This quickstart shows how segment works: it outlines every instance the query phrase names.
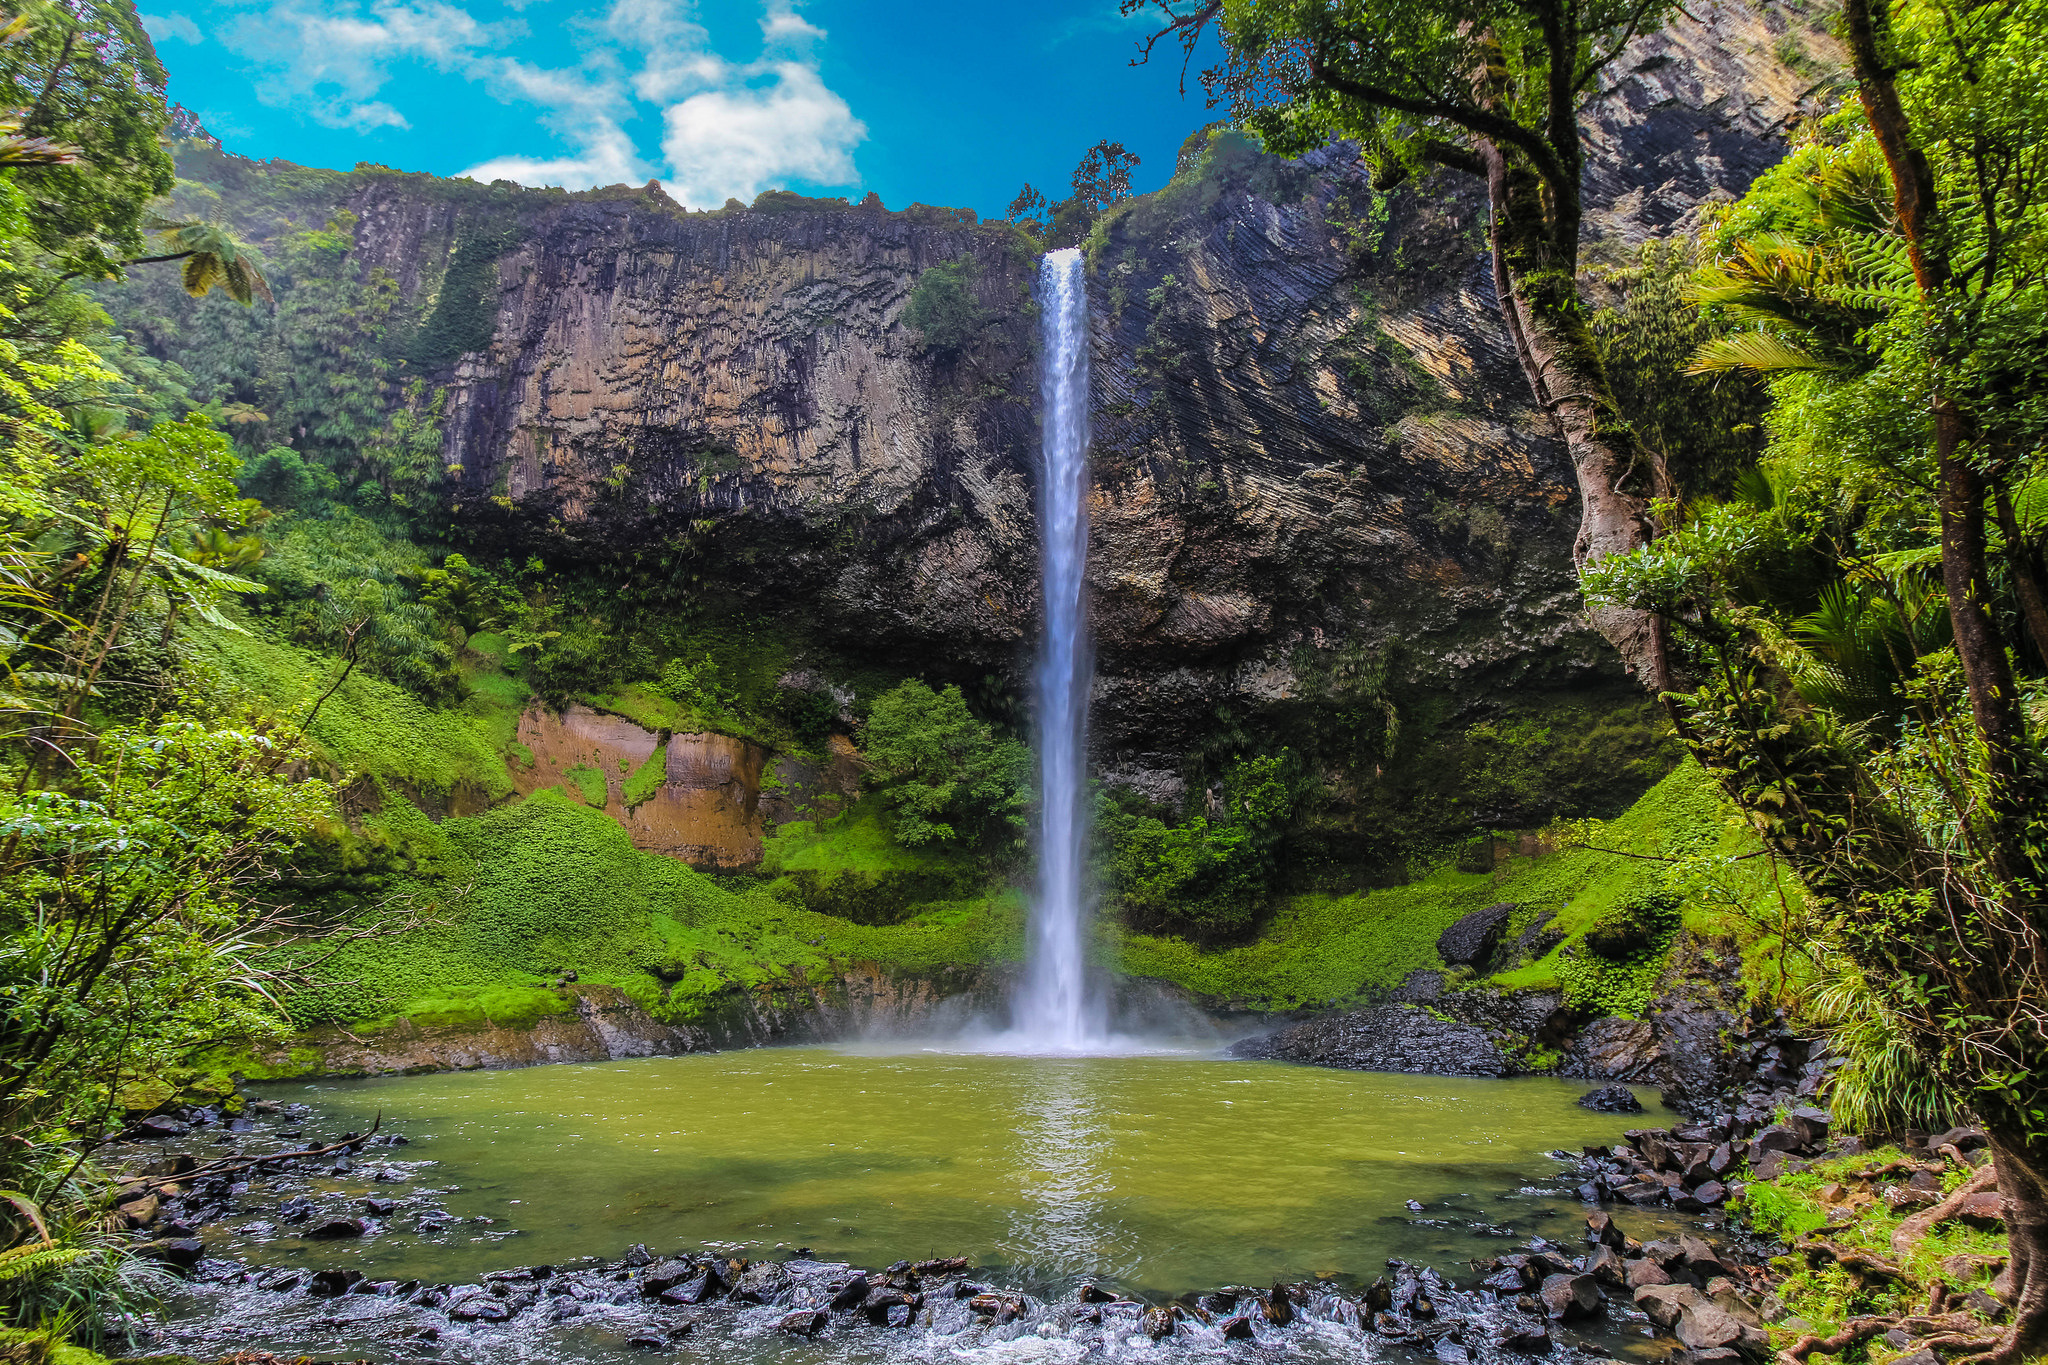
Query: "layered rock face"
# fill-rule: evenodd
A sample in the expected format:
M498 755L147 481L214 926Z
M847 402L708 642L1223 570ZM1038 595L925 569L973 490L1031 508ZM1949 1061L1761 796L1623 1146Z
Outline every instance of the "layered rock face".
M1369 783L1417 716L1473 717L1507 694L1620 700L1636 693L1582 622L1568 553L1578 517L1572 476L1546 416L1533 408L1494 309L1482 186L1444 175L1380 195L1346 144L1282 162L1225 133L1191 149L1169 188L1113 210L1090 239L1096 433L1090 602L1099 661L1094 732L1098 772L1165 802L1185 796L1191 755L1250 713L1386 715L1381 739L1318 758L1340 793ZM1020 678L1037 630L1035 243L1014 229L951 211L766 196L755 208L691 214L651 187L581 195L468 187L373 171L334 178L331 208L353 210L360 268L390 274L410 318L461 343L425 377L444 392L442 460L458 526L482 541L595 559L627 554L685 559L707 589L758 612L800 614L816 636L852 655L961 679ZM1833 50L1792 11L1716 3L1631 46L1588 111L1591 257L1667 228L1706 201L1733 196L1772 161L1811 81L1786 63L1826 63ZM961 262L976 313L942 341L906 324L905 312L927 271ZM645 836L649 847L743 847L755 816L722 815ZM733 755L740 790L764 756Z

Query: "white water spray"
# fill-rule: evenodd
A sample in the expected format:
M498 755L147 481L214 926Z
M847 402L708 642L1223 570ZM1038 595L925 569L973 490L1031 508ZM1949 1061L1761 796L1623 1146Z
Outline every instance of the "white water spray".
M1098 1050L1108 1043L1105 1001L1090 981L1086 958L1086 723L1093 662L1084 619L1083 586L1088 544L1089 320L1084 261L1079 249L1049 252L1041 261L1040 280L1044 359L1040 510L1044 622L1041 652L1035 673L1040 788L1039 879L1031 916L1026 973L1014 1006L1013 1037L1030 1050L1073 1052Z

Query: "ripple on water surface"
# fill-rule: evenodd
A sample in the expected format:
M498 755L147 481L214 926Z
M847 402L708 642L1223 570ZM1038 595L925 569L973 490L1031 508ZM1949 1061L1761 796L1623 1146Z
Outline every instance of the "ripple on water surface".
M1153 1296L1240 1282L1376 1273L1390 1255L1452 1267L1530 1235L1577 1236L1580 1212L1548 1150L1616 1140L1625 1127L1668 1120L1592 1114L1573 1103L1585 1084L1541 1079L1501 1081L1347 1072L1194 1054L1067 1058L870 1049L776 1048L672 1058L330 1083L282 1094L312 1103L329 1129L363 1128L378 1111L414 1144L390 1154L400 1181L369 1184L364 1172L324 1181L316 1199L339 1210L368 1192L399 1201L374 1238L352 1245L230 1234L215 1245L250 1261L297 1265L351 1264L380 1277L453 1281L518 1264L560 1263L644 1243L656 1253L709 1246L755 1257L797 1246L862 1265L957 1254L1025 1289L1056 1295L1089 1278Z

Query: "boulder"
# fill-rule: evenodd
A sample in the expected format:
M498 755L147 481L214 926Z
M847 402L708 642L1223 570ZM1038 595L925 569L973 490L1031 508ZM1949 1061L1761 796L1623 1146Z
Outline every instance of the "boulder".
M1759 1153L1775 1151L1782 1152L1797 1152L1808 1144L1801 1131L1788 1124L1774 1124L1759 1131L1752 1140L1753 1150Z
M1260 1300L1261 1309L1269 1322L1276 1326L1286 1327L1294 1320L1295 1314L1292 1301L1284 1285L1276 1282L1268 1295Z
M1688 1284L1671 1284L1667 1285L1647 1285L1635 1290L1632 1297L1636 1307L1646 1315L1654 1325L1668 1330L1675 1327L1683 1311L1690 1305L1705 1301L1698 1289Z
M204 1254L204 1244L195 1238L181 1237L177 1238L162 1238L142 1244L134 1249L134 1255L184 1269L189 1269L197 1264Z
M1955 1215L1956 1219L1979 1231L1998 1231L2004 1228L2004 1197L1993 1190L1972 1194L1966 1198Z
M1825 1111L1810 1107L1801 1107L1791 1111L1787 1118L1787 1125L1800 1135L1803 1148L1816 1148L1826 1143L1831 1127L1831 1116Z
M845 1311L855 1308L865 1301L870 1291L870 1286L865 1274L856 1274L849 1282L838 1291L830 1302L831 1311ZM975 1301L979 1304L979 1296ZM977 1307L976 1311L982 1311Z
M701 1273L660 1293L657 1297L662 1302L678 1306L691 1306L704 1303L716 1297L725 1286L713 1267L706 1266Z
M1092 1283L1084 1283L1080 1288L1078 1296L1080 1303L1103 1303L1116 1301L1117 1296L1107 1291L1101 1289Z
M1571 1321L1590 1316L1599 1311L1602 1300L1597 1284L1591 1274L1560 1274L1549 1275L1542 1283L1538 1295L1548 1316L1556 1321Z
M1446 964L1482 966L1489 962L1497 950L1509 921L1517 907L1503 902L1468 914L1442 933L1437 943L1438 954Z
M1176 1324L1176 1311L1170 1307L1154 1307L1145 1309L1142 1320L1143 1329L1147 1336L1156 1341L1172 1335Z
M1762 1354L1767 1346L1767 1337L1760 1329L1744 1322L1715 1303L1704 1300L1684 1305L1673 1329L1682 1345L1696 1351L1724 1348L1735 1350L1752 1350Z
M191 1130L189 1125L176 1119L161 1115L146 1117L137 1122L131 1130L132 1137L144 1140L164 1140L188 1135Z
M310 1277L307 1286L308 1293L317 1297L331 1297L346 1294L364 1278L359 1271L330 1269L317 1272Z
M1618 1249L1625 1244L1626 1236L1610 1215L1602 1210L1587 1214L1588 1239L1599 1244Z
M361 1201L362 1205L366 1212L375 1217L387 1217L397 1209L397 1203L394 1199L369 1197Z
M1943 1145L1952 1145L1965 1154L1988 1146L1987 1134L1978 1129L1967 1127L1957 1127L1929 1139L1927 1146L1930 1151L1938 1151Z
M1237 1315L1223 1319L1219 1325L1219 1329L1224 1340L1254 1340L1255 1334L1249 1315Z
M1761 1152L1752 1163L1752 1174L1759 1181L1773 1181L1786 1174L1795 1174L1805 1171L1809 1164L1794 1157L1782 1150L1769 1150Z
M643 1294L650 1297L656 1296L689 1280L698 1273L696 1266L688 1259L675 1258L661 1261L650 1266L636 1279Z
M266 1277L258 1282L258 1288L270 1292L287 1292L298 1287L303 1278L299 1273L288 1271Z
M1628 1087L1617 1084L1590 1091L1581 1096L1577 1102L1579 1106L1596 1112L1633 1114L1645 1112L1644 1106Z
M449 1318L455 1321L495 1323L509 1321L517 1310L509 1303L485 1294L478 1294L451 1305L447 1310Z
M1601 1244L1586 1258L1585 1271L1602 1285L1617 1288L1625 1286L1627 1265L1613 1247Z
M807 1338L816 1336L827 1324L830 1315L823 1309L812 1309L786 1313L777 1319L775 1325L776 1330L783 1333Z
M369 1230L369 1225L365 1220L353 1217L344 1217L324 1221L308 1229L304 1236L315 1239L342 1239L363 1237Z
M1652 1259L1645 1257L1626 1262L1625 1281L1626 1287L1631 1291L1646 1287L1668 1285L1674 1282L1667 1270Z
M1549 1354L1553 1348L1553 1342L1547 1327L1539 1326L1519 1326L1512 1329L1503 1337L1500 1343L1503 1349L1517 1354L1532 1355Z

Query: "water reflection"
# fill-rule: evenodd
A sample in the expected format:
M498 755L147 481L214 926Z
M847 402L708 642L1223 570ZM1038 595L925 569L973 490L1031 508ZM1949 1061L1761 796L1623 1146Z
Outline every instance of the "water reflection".
M1011 1165L1019 1186L1002 1247L1008 1259L1034 1282L1070 1286L1084 1278L1107 1273L1131 1251L1111 1207L1115 1189L1110 1160L1112 1144L1105 1115L1107 1095L1098 1092L1103 1073L1083 1064L1048 1063L1032 1069L1020 1091Z

